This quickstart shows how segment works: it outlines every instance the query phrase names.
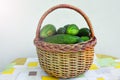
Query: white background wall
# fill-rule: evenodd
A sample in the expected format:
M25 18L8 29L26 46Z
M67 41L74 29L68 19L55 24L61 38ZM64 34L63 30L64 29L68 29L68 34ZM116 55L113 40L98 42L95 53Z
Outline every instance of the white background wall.
M33 43L33 40L35 36L36 29L39 19L45 11L56 4L65 3L71 4L77 7L82 9L89 17L91 21L92 22L96 37L97 37L98 41L97 45L95 47L95 53L101 53L111 55L120 58L120 36L119 38L120 30L120 4L119 6L120 0L0 0L0 71L2 71L6 65L10 63L13 60L19 57L37 57L35 47ZM87 27L86 23L85 23L84 19L75 12L71 10L61 9L63 10L57 10L50 14L45 20L43 24L51 23L55 25L57 26L55 27L60 27L66 24L70 23L74 23L78 25L80 26L78 27Z

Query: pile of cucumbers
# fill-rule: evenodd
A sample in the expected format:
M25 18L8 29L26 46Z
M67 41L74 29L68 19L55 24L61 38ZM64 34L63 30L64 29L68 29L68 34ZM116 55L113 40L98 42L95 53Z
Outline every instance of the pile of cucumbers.
M46 42L60 44L72 44L84 42L90 40L90 37L91 33L89 29L87 28L80 28L80 30L76 24L68 24L64 26L59 28L60 29L56 29L56 27L55 26L51 24L48 24L44 26L43 27L40 32L40 38L41 38Z

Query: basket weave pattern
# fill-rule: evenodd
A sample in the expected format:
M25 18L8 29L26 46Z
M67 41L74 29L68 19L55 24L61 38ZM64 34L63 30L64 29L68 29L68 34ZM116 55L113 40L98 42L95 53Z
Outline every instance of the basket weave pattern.
M36 33L36 36L34 40L34 44L35 44L39 60L39 62L41 66L44 70L45 71L49 74L56 77L63 78L68 78L75 77L83 73L89 69L93 61L94 53L94 47L96 43L96 38L95 38L91 23L89 19L85 13L79 9L73 6L66 4L61 4L56 6L55 6L51 8L47 11L44 13L39 22ZM43 21L48 14L54 10L59 8L67 8L72 9L76 11L82 15L86 21L90 29L91 33L91 39L88 41L83 43L69 44L56 44L44 42L39 36L40 36L40 29Z
M84 73L85 71L89 69L90 65L92 64L94 52L93 53L93 48L89 49L91 50L81 52L71 53L58 53L56 52L52 53L54 52L49 53L51 52L42 51L41 49L37 49L37 51L41 67L48 73L51 75L54 75L55 77L68 78L78 76L80 74Z

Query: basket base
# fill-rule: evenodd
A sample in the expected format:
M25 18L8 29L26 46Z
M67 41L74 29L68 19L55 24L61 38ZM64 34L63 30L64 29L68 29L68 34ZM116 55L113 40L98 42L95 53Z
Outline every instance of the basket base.
M92 48L86 51L73 53L65 53L51 52L42 50L38 48L37 47L37 52L39 60L40 65L44 70L46 72L50 75L55 77L62 78L72 78L80 75L81 74L82 74L87 71L90 67L93 61L94 55L94 49Z
M65 79L74 78L81 75L85 73L88 69L87 70L83 72L83 70L80 74L79 72L76 76L74 73L68 76L64 74L60 76L61 75L51 74L51 72L46 71L44 68L43 69L48 75L58 78Z

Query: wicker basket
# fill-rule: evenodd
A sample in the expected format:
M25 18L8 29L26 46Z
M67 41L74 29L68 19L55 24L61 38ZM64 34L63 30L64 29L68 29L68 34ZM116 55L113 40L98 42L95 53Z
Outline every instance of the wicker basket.
M86 14L80 9L77 8L71 5L65 4L60 4L51 8L44 13L39 22L36 32L36 36L34 40L34 44L35 44L39 60L39 62L41 66L44 70L46 72L51 75L55 77L64 78L70 78L75 77L81 74L82 74L89 69L93 61L94 55L94 47L96 43L96 39L94 35L93 29L90 21ZM91 39L89 41L81 43L71 44L54 44L45 42L40 39L40 29L43 21L47 15L58 8L68 8L74 10L83 16L89 27L91 32Z

